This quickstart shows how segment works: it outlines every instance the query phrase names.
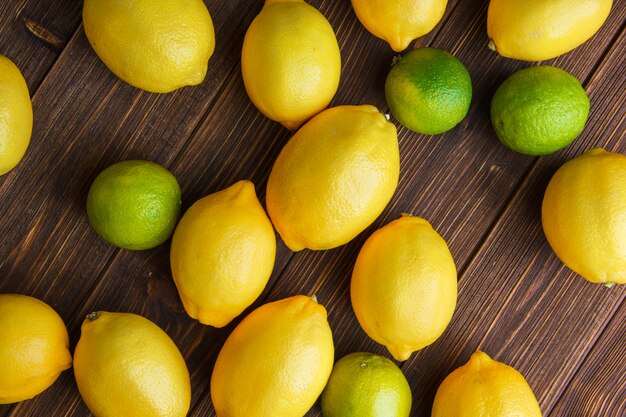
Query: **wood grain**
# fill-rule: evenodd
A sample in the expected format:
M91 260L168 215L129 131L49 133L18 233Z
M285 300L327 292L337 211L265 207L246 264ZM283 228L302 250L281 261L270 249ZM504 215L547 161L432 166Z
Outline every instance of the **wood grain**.
M601 354L619 345L619 319L625 291L591 286L561 266L544 241L536 209L546 183L558 165L589 146L601 143L624 153L624 23L626 15L624 0L618 0L609 19L592 41L549 63L566 69L584 82L593 102L592 115L585 132L574 146L553 156L539 159L518 155L499 145L489 122L489 102L496 87L511 73L530 64L497 57L486 48L486 1L474 0L449 2L445 17L432 33L416 42L417 47L429 45L449 50L467 65L474 83L474 100L468 118L453 131L437 137L420 136L399 128L402 162L401 183L392 203L374 225L348 245L332 251L291 253L280 241L276 267L267 289L255 304L299 293L315 293L327 307L339 357L357 349L387 354L362 332L351 311L348 293L350 272L361 244L373 230L407 211L429 219L450 245L461 275L459 307L451 326L439 342L415 355L403 368L413 388L416 416L428 415L435 387L448 372L466 360L472 350L479 346L526 373L547 414L579 416L570 388L609 375L597 390L586 390L586 402L610 398L602 389L620 384L613 368L598 368ZM216 26L217 46L204 84L166 95L144 93L117 80L95 56L79 26L80 2L30 0L0 7L0 35L0 47L8 45L30 75L36 116L33 145L17 171L0 179L0 225L0 292L18 292L36 296L51 304L67 321L73 345L78 339L81 320L91 310L133 311L152 319L170 334L185 356L192 375L193 405L191 416L213 415L208 386L212 365L221 345L238 320L223 330L202 326L185 316L169 273L168 244L147 252L118 251L102 242L91 229L84 214L84 198L94 176L111 163L128 158L151 159L171 169L181 183L185 206L240 179L252 179L262 200L271 165L291 133L263 117L247 99L239 71L239 55L246 28L261 8L263 1L206 1ZM343 59L342 84L332 105L368 103L387 111L383 88L393 54L384 42L369 35L355 17L348 1L312 0L337 31ZM0 406L0 416L89 416L68 371L52 388L34 399L14 406ZM619 415L620 395L602 410ZM320 416L317 406L307 416ZM11 26L19 19L21 32Z

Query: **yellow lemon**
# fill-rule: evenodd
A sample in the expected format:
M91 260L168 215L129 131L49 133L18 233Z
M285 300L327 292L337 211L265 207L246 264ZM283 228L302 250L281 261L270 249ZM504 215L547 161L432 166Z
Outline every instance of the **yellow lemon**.
M0 55L0 176L5 174L16 166L22 159L30 142L33 122L33 115L32 106L27 85L20 71L10 59Z
M213 53L215 45L214 29L210 14L202 0L85 0L83 8L83 21L86 35L94 50L111 71L124 81L136 87L155 93L167 93L184 86L200 84L204 79L207 71L208 61Z
M352 0L352 5L358 18L372 35L387 41L395 52L400 52L407 48L413 40L430 32L441 19L446 9L447 0L398 0L394 1L384 0Z
M266 0L265 5L260 13L251 24L245 36L242 53L242 72L246 90L253 103L265 116L282 124L289 129L294 130L307 120L327 107L337 90L339 83L341 67L341 56L334 32L330 24L318 10L301 0Z
M351 284L351 299L353 308L360 325L372 339L386 347L396 360L403 361L408 359L412 353L429 345L439 338L450 322L456 305L457 295L457 275L454 261L446 243L427 221L421 218L405 215L376 231L366 242L359 253L353 272Z
M326 310L311 297L296 296L263 305L252 312L240 323L226 341L217 359L211 380L211 397L218 417L302 417L314 404L327 382L333 367L334 349L331 330L327 321Z
M591 282L608 284L626 284L626 155L606 151L600 148L594 148L566 163L554 174L545 192L542 207L542 223L544 232L551 247L565 265Z
M64 323L57 313L44 302L28 296L12 294L0 294L0 404L8 404L32 398L45 390L52 385L63 371L71 367L72 359L69 350L69 337Z
M502 56L527 61L538 61L551 59L567 52L577 47L593 36L599 29L608 17L613 1L609 0L491 0L488 7L487 30L490 41L489 47L496 51Z
M273 223L287 246L296 252L305 248L318 250L334 248L350 241L366 228L379 216L394 194L399 179L399 150L396 129L374 106L365 105L361 106L342 106L329 109L316 116L300 129L288 142L277 159L271 172L267 187L267 209Z
M493 360L485 353L478 351L470 358L469 362L452 372L441 384L436 394L431 417L541 417L542 413L535 397L530 387L522 375L515 369L503 363Z
M202 323L222 328L254 302L266 286L273 269L276 250L276 240L273 228L255 193L254 185L249 181L240 181L230 187L201 199L189 208L176 228L171 247L171 265L173 277L185 308L189 315Z
M134 417L139 416L162 417L185 417L190 407L191 393L189 374L184 359L176 346L169 336L154 323L143 317L128 313L95 312L88 315L81 328L81 336L76 348L74 359L75 377L81 396L92 413L98 417Z

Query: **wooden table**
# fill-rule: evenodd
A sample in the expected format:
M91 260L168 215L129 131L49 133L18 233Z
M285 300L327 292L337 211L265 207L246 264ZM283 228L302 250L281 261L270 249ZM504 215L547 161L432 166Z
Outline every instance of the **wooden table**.
M499 57L487 49L486 0L450 0L442 23L415 44L447 49L465 63L473 78L474 98L469 115L456 129L437 137L419 136L399 127L402 168L399 188L392 202L375 224L351 243L333 251L292 253L280 242L272 281L256 304L293 295L315 293L328 310L338 357L354 351L388 352L368 338L360 328L350 307L349 282L353 263L364 240L372 231L406 211L427 218L450 245L459 273L459 301L451 326L437 342L401 364L414 394L413 416L429 416L433 397L441 380L479 348L515 367L528 379L547 417L626 417L626 286L611 289L589 283L566 268L552 252L543 235L540 220L540 202L549 178L562 163L596 145L626 154L625 122L626 54L626 0L616 0L610 16L598 34L576 50L548 63L573 73L584 84L592 103L589 121L583 134L569 148L548 157L534 158L512 152L499 144L489 122L489 103L495 89L511 73L530 64ZM133 252L116 249L97 237L86 220L85 205L87 191L96 174L112 163L127 159L148 159L164 165L176 175L182 187L185 208L198 199L242 179L253 179L261 199L273 161L292 133L262 116L246 97L240 73L240 52L245 31L264 3L260 0L207 0L217 31L217 46L204 84L165 95L148 94L121 82L100 62L86 40L81 24L81 2L74 0L18 0L0 2L0 53L10 57L23 71L33 97L35 120L32 143L20 167L0 178L0 293L25 293L43 299L58 311L68 326L73 347L77 342L83 317L92 310L126 311L144 315L164 328L184 353L192 378L193 394L191 416L214 416L208 388L214 359L234 325L219 330L197 324L185 314L172 281L168 264L169 243L151 251ZM333 104L373 104L387 111L382 88L394 54L388 46L365 31L354 15L348 0L313 0L336 30L342 51L343 69L341 86ZM10 406L0 406L0 417L90 416L77 391L71 370L67 372L49 390L32 400ZM308 415L321 416L318 405Z

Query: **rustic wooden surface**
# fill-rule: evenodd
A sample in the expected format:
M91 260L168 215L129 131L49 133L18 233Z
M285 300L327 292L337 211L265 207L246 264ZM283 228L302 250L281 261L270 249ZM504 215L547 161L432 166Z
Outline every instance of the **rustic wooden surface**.
M419 136L399 127L402 166L400 186L392 202L375 224L348 245L331 251L291 253L280 241L275 270L267 289L255 305L295 294L315 293L328 310L335 338L337 358L357 350L387 353L364 334L351 311L348 288L351 270L360 246L372 231L406 211L427 218L449 243L459 271L459 303L452 322L442 338L401 365L412 387L414 402L412 416L429 416L435 390L444 377L479 348L515 367L526 376L538 398L545 416L626 416L626 287L607 288L588 283L562 265L547 245L540 226L540 202L549 178L563 162L597 145L626 154L626 34L626 0L616 0L608 20L596 36L576 50L549 62L578 76L593 102L586 131L568 149L547 157L535 158L516 154L499 144L489 122L489 103L494 90L509 74L530 64L499 57L488 50L485 27L487 0L450 0L442 23L414 45L447 49L464 62L472 75L475 97L468 117L454 130L437 137ZM93 310L127 311L144 315L164 328L182 350L191 372L193 391L191 416L215 416L208 389L212 365L223 342L236 323L219 330L200 325L186 316L170 278L167 243L152 251L132 252L115 249L98 238L88 224L84 207L87 190L97 174L111 163L129 158L148 159L165 165L176 175L182 187L185 206L240 179L252 179L262 200L271 165L291 133L258 113L245 94L239 70L240 51L246 28L263 5L261 0L206 1L217 30L217 46L204 84L165 95L148 94L123 83L107 70L91 50L80 24L81 2L74 0L22 0L0 3L0 53L9 57L22 69L34 100L35 122L31 145L20 167L0 179L0 293L22 293L41 298L55 308L68 324L73 347L78 340L83 316ZM381 41L368 34L355 17L348 0L312 0L335 28L343 54L342 83L333 104L374 104L387 111L382 87L394 53ZM0 407L0 416L89 416L69 370L48 390L31 401ZM317 405L307 416L321 416Z

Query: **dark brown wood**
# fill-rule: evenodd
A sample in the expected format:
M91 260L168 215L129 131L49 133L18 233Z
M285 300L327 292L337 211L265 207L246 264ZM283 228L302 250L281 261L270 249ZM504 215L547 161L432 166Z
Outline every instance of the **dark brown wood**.
M348 289L352 265L362 243L374 229L407 211L427 218L448 242L460 272L460 303L450 328L436 344L419 352L402 366L414 390L414 416L428 416L434 390L445 375L468 358L478 346L526 374L547 415L582 415L574 390L598 377L601 389L585 391L586 404L603 398L618 398L596 415L618 415L625 401L602 390L623 385L617 372L624 367L624 354L613 367L601 367L602 354L619 348L623 317L624 288L609 290L586 283L561 265L543 239L537 209L547 180L560 164L590 146L601 144L624 153L624 25L626 14L625 0L618 0L608 21L594 38L572 52L550 62L571 72L584 82L592 101L592 114L587 129L572 147L544 159L518 155L499 145L489 122L489 102L494 90L511 73L530 64L498 57L486 48L486 1L473 0L464 2L450 1L442 23L415 45L440 47L453 53L467 65L474 83L474 102L466 121L449 133L435 137L421 136L399 129L402 160L401 184L391 204L373 226L348 245L331 251L291 253L280 242L275 270L267 289L255 304L299 293L315 293L328 310L335 337L337 358L358 349L388 354L363 333L351 312ZM165 329L182 350L192 374L193 416L214 415L208 390L212 365L221 345L237 321L222 330L203 326L186 317L172 282L168 264L169 244L148 252L119 251L107 245L94 234L85 218L84 201L89 185L98 172L115 161L131 158L150 159L170 168L181 184L185 206L240 179L252 179L262 200L271 165L291 133L260 115L246 96L239 71L239 55L246 28L262 6L263 1L206 1L216 26L217 46L205 83L167 95L155 95L139 91L116 79L93 53L79 25L81 3L57 0L39 2L31 0L1 6L0 54L7 45L29 75L36 117L32 147L18 169L0 179L0 291L30 294L49 302L67 322L73 345L78 340L81 320L91 310L129 311L145 315ZM337 33L343 57L342 83L333 104L374 104L386 112L383 87L393 54L386 44L367 33L355 17L348 1L310 1L326 15ZM0 406L0 416L90 416L78 394L71 372L65 372L56 384L37 398L14 406ZM307 415L320 416L317 406Z

